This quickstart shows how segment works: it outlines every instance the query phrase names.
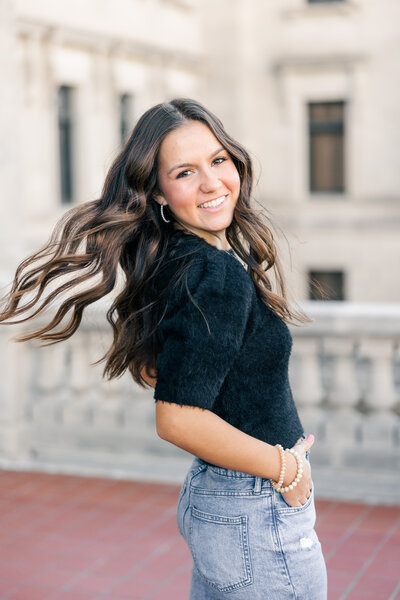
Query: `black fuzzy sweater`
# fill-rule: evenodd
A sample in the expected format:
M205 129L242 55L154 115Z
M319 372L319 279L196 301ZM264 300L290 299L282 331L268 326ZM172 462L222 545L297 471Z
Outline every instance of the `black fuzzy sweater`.
M277 443L290 448L304 432L294 403L288 377L288 364L292 346L292 337L286 323L264 304L258 295L252 278L232 251L220 250L194 234L175 231L169 257L174 260L166 260L161 278L171 282L178 268L190 262L185 283L172 289L164 302L165 316L157 331L158 348L154 399L208 409L247 434L273 445Z

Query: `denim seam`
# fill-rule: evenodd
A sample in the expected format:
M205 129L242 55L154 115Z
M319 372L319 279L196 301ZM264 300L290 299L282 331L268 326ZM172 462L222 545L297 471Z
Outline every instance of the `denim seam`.
M282 545L281 538L279 533L279 529L276 518L276 503L274 497L271 504L272 512L273 527L277 544L278 544L279 549L283 562L287 578L288 583L291 588L294 595L293 600L299 600L290 577L288 566L285 555Z
M186 515L191 506L191 494L192 488L191 483L195 476L196 476L201 472L207 468L207 464L201 464L191 475L188 479L186 483L187 491L188 495L187 502L187 507L182 516L182 527L184 533L184 524ZM186 542L187 541L185 537L183 536Z

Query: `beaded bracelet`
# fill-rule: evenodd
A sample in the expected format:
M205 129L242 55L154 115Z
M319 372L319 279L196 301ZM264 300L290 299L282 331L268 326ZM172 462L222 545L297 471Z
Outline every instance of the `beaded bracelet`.
M303 463L302 459L298 453L297 451L292 448L290 449L285 449L288 451L292 454L293 454L297 462L297 470L296 475L294 479L290 484L286 486L281 488L279 491L282 493L288 492L289 491L296 487L298 483L301 479L303 475Z
M271 481L274 488L277 491L284 493L289 491L296 487L303 475L303 462L300 456L297 451L292 448L289 449L284 450L287 451L294 455L297 463L297 468L296 475L293 481L288 485L282 488L283 479L282 472L284 466L286 469L285 456L284 458L283 448L279 445L277 445L281 453L281 471L280 475L279 482Z
M277 449L279 450L281 463L281 467L280 472L279 479L278 483L272 480L271 479L273 487L278 491L280 490L283 484L285 474L286 470L286 459L283 448L280 444L276 444Z

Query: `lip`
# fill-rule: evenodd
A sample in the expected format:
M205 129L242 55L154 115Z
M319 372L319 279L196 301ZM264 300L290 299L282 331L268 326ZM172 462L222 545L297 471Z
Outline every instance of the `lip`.
M201 207L199 204L198 208L204 211L215 212L219 210L225 206L228 198L228 194L226 194L225 193L223 202L219 205L215 207ZM208 201L206 202L212 202L212 201L222 197L223 196L220 196L216 198Z

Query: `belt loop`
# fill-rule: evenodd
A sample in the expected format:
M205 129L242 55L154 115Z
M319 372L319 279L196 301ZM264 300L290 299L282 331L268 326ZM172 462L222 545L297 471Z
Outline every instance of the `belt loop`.
M255 476L255 479L253 491L254 494L260 494L261 492L262 478L259 476Z

